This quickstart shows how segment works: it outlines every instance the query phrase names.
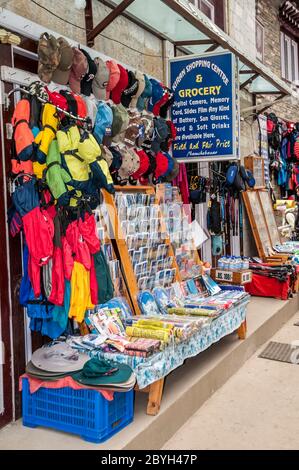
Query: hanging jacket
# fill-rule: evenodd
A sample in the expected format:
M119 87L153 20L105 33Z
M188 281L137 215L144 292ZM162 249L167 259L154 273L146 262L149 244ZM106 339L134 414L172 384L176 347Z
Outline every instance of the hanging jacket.
M70 185L79 190L84 190L88 186L89 182L89 169L88 165L84 159L79 153L78 149L78 145L80 141L80 135L78 127L75 125L66 130L59 130L57 133L57 139L59 150L61 154L61 158L62 166L70 175L72 180Z
M91 171L93 175L93 180L98 188L102 188L106 189L109 193L114 193L113 181L109 170L107 162L101 156L101 149L95 138L90 134L86 133L84 137L79 141L78 146L78 152L81 158L83 158L85 163L88 164Z
M50 294L48 297L48 300L55 305L62 306L64 301L64 280L63 257L61 237L61 231L60 216L57 214L54 220L54 241L53 239L54 247L53 257L52 264L52 277L51 281L52 286Z
M35 142L37 145L36 157L37 161L41 164L45 164L50 144L56 136L59 121L57 112L55 106L48 103L44 105L42 113L42 129L36 137Z
M13 138L15 147L16 155L16 159L21 162L26 162L33 159L34 149L34 137L32 131L29 126L30 114L30 102L26 99L21 99L17 104L14 111L12 119L12 124L14 128L13 134Z
M68 205L70 201L71 194L68 190L66 185L71 183L72 179L68 172L61 166L61 156L58 148L58 144L56 139L51 142L48 153L47 158L47 163L46 180L50 190L55 199L57 199L59 205Z

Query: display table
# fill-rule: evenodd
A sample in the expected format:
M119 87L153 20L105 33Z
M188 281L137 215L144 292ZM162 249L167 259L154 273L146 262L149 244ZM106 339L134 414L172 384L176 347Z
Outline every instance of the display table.
M245 339L246 335L246 312L250 297L249 296L241 300L240 303L229 309L220 316L204 327L186 341L173 345L169 345L166 349L147 358L135 357L114 353L106 353L98 352L90 353L106 360L112 360L129 365L133 369L137 379L138 390L149 393L149 398L147 410L147 414L154 415L158 414L162 398L164 379L169 373L183 364L186 359L196 356L224 337L236 331L237 331L240 339Z

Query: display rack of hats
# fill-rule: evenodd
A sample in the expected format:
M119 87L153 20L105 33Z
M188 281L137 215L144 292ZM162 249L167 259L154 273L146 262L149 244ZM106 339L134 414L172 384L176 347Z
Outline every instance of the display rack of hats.
M9 212L10 233L15 237L22 228L25 236L24 255L24 289L21 301L31 313L31 327L53 338L57 337L60 330L66 326L70 302L75 302L74 292L81 293L80 308L74 306L74 315L68 315L81 324L86 308L109 299L99 298L100 282L96 277L94 270L106 274L106 284L111 284L110 273L98 238L94 235L95 221L91 211L97 207L101 200L101 189L113 195L115 182L121 184L154 181L174 177L177 172L177 165L167 152L175 135L174 126L166 119L168 110L172 103L172 93L158 81L138 72L134 74L112 60L105 62L99 58L93 60L85 50L70 46L64 38L57 38L45 32L40 38L38 46L38 74L41 81L34 81L27 87L16 88L12 91L21 90L21 98L16 104L12 118L13 134L11 150L12 198L13 204ZM112 297L113 291L107 287L105 295ZM63 316L63 321L58 328L55 319L59 321ZM57 84L61 84L62 89L57 92Z
M150 186L145 187L139 186L116 187L116 193L114 197L106 191L103 191L104 199L107 208L107 212L113 232L113 236L117 245L123 271L134 308L135 313L140 313L137 297L139 290L152 289L157 285L170 286L172 282L180 280L178 268L162 214L156 202L156 197L154 188Z

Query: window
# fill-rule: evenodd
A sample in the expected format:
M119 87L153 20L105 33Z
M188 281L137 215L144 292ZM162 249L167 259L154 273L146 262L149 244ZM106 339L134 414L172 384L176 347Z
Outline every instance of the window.
M294 39L283 32L281 32L281 62L282 78L299 85L298 60L298 42L294 40Z
M208 0L190 0L190 4L191 3L197 7L200 10L209 18L214 22L215 22L215 8L213 4Z
M225 29L226 18L225 13L225 0L189 0L189 3L193 5L197 8L203 13L220 28L224 31Z
M256 23L256 44L257 58L261 61L263 62L264 58L264 28L261 23L257 22Z

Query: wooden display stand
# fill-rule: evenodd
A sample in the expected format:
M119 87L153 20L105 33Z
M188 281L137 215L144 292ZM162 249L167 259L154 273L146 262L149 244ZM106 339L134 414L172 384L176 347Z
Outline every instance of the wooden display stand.
M137 300L138 290L138 286L126 241L122 233L118 216L117 208L115 204L114 197L106 191L102 190L104 201L107 207L111 227L115 240L121 265L122 272L127 284L127 294L130 302L136 315L140 315L140 311ZM159 413L161 404L165 377L160 379L143 389L136 386L135 390L139 392L148 393L147 414L154 416ZM151 195L155 194L154 188L150 186L115 186L116 191L125 193L142 192ZM166 238L165 242L169 247L169 255L173 257L173 267L176 271L175 281L181 282L181 278L176 260L170 240ZM245 339L247 329L245 320L237 331L239 339ZM165 230L165 223L161 215L161 222L162 230Z
M107 207L111 226L118 250L122 266L123 274L126 280L128 295L131 304L136 315L140 315L140 311L137 300L138 291L138 287L131 259L126 242L121 230L117 210L113 196L103 189L102 193ZM164 383L164 377L149 386L141 390L137 386L136 390L145 393L149 394L147 409L147 415L157 415L159 412L162 398ZM151 195L155 195L154 188L149 186L115 186L116 191L121 192L142 192ZM173 266L176 270L176 281L181 281L176 261L169 238L164 241L169 247L169 255L173 257ZM166 229L162 218L162 230Z
M261 157L253 155L251 155L244 158L244 165L246 169L250 170L256 182L255 187L255 189L261 189L265 188L265 184L264 163L264 159Z

